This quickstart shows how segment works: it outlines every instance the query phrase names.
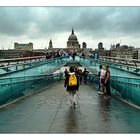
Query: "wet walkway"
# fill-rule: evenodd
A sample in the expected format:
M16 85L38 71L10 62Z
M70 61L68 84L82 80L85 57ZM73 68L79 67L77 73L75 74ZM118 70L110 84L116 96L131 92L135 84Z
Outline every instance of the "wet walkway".
M97 91L95 91L93 87L86 85L81 85L79 93L80 97L79 104L75 109L69 109L69 103L67 94L63 87L63 82L59 83L54 85L39 93L29 97L23 100L18 103L13 104L0 111L0 133L140 133L140 111L126 104L119 100L114 97L109 101L103 100L102 95L98 95Z

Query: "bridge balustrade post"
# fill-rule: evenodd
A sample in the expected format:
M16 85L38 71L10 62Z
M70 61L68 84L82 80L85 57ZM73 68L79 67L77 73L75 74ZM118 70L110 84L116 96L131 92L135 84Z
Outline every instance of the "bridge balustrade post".
M23 64L23 69L25 69L25 64Z

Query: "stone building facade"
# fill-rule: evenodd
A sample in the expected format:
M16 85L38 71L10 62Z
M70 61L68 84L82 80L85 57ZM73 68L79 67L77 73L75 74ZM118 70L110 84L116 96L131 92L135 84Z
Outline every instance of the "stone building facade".
M53 47L52 41L51 38L49 44L48 49L52 49Z
M78 49L79 49L79 43L77 37L74 33L74 29L72 29L72 32L68 39L67 44L67 48Z
M24 50L29 51L33 51L33 43L29 42L28 44L24 44L14 43L14 49L17 50L23 50L26 51Z

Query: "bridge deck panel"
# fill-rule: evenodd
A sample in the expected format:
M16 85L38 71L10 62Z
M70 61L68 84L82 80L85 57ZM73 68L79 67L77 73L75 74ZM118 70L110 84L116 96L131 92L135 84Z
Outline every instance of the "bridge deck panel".
M78 106L74 109L69 108L68 96L63 86L63 82L53 85L37 94L29 97L17 103L11 105L0 111L0 133L140 133L140 124L139 126L140 121L139 117L140 115L140 111L122 102L114 97L112 97L110 101L107 101L102 98L102 95L98 95L97 91L93 87L86 85L80 85L79 95L80 99L79 100L80 106Z

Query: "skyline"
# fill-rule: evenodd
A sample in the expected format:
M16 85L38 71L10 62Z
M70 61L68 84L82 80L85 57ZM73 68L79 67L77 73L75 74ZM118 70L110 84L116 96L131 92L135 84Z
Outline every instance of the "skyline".
M121 45L133 46L140 49L140 31L139 33L140 27L140 7L0 7L0 19L1 17L0 26L0 49L4 48L5 49L9 49L7 48L14 49L14 42L23 43L27 43L32 42L34 45L34 49L41 49L48 48L49 42L52 38L53 47L58 48L65 48L68 38L71 33L72 28L74 28L75 34L77 36L79 43L86 42L88 47L93 49L97 48L99 42L103 42L104 48L109 49L111 44L116 44L121 42Z

